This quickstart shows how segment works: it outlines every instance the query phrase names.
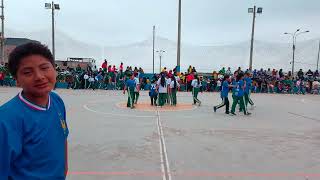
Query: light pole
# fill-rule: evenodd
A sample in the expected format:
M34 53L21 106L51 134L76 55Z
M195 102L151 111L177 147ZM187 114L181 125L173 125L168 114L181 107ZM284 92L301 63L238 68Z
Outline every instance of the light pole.
M4 28L4 0L1 0L1 61L4 62L5 56L5 43Z
M291 71L293 78L294 76L294 71L295 57L296 41L297 36L304 33L308 33L310 31L305 31L301 32L300 29L298 29L293 33L288 33L286 32L283 34L287 35L291 35L292 37L293 44L292 48L293 52L292 63L292 73Z
M153 75L154 73L154 68L155 62L154 64L155 57L155 53L154 55L155 51L155 26L153 26Z
M59 4L54 4L53 0L52 3L45 3L45 8L47 9L51 9L52 11L52 52L54 60L55 60L55 28L54 21L55 23L54 18L54 11L56 10L60 10L60 8Z
M319 47L318 51L317 64L317 71L319 71L319 65L320 51L320 39L319 42Z
M160 74L162 70L162 66L161 68L162 64L162 59L163 53L167 52L163 50L159 50L155 51L159 54L160 64Z
M177 63L176 72L179 73L180 71L180 60L181 44L181 0L179 0L178 13L178 34L177 49Z
M252 29L251 38L250 54L250 56L249 69L252 70L252 66L253 52L254 35L255 29L255 23L256 13L261 14L262 14L262 7L256 8L256 6L252 7L254 8L248 8L248 13L252 13L253 15Z

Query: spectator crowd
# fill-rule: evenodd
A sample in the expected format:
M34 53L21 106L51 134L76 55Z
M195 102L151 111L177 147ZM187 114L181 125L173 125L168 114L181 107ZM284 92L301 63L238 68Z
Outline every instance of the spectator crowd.
M234 71L229 67L227 68L224 67L218 71L214 71L211 73L198 73L195 67L190 65L186 72L182 73L177 73L175 68L170 70L165 67L162 69L162 73L168 78L175 76L180 85L180 91L191 91L192 88L191 83L194 79L195 75L199 76L201 84L201 91L214 92L220 91L224 75L228 75L235 78L238 73L250 73L252 80L252 87L251 91L254 93L287 93L304 94L308 93L315 94L319 94L319 83L320 79L318 70L313 71L309 69L309 70L305 72L301 69L293 75L291 71L285 72L281 69L255 69L252 71L248 69L242 70L240 67ZM141 67L137 68L138 67L127 66L125 69L123 62L118 66L110 64L109 65L107 60L104 61L99 69L88 65L86 69L84 69L79 66L75 68L69 68L62 70L56 64L57 76L57 82L62 82L68 85L66 88L79 89L94 89L119 90L124 88L126 79L128 79L130 74L134 74L137 78L138 76L141 86L139 87L143 90L150 90L152 80L158 80L160 74L145 73ZM0 65L0 86L15 86L14 80L8 71L6 65Z

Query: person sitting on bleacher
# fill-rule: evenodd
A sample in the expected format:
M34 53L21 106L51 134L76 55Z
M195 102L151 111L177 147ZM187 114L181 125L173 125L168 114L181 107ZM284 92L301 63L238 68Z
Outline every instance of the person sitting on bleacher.
M4 81L5 73L2 71L0 71L0 85L3 86L4 85Z
M314 82L313 80L312 89L312 93L315 94L319 94L320 92L320 87L319 89L320 84L319 81L315 80Z

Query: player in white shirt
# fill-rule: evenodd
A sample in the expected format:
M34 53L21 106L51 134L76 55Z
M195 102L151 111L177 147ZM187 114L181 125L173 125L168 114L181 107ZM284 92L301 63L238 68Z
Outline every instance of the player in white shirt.
M166 100L167 104L170 104L171 98L170 86L171 82L171 78L167 75L166 77L167 89L167 99Z
M137 104L139 97L140 86L140 82L139 78L138 73L135 73L135 78L134 78L136 85L135 89L134 90L135 101L134 104Z
M167 95L167 84L165 79L165 75L162 73L161 72L161 77L158 79L157 84L158 94L159 92L158 104L159 106L163 106L165 103L165 102Z
M172 76L171 79L170 87L171 101L171 105L176 106L177 102L177 99L176 94L180 85L176 79L175 80L175 76Z
M84 80L84 89L88 88L87 87L87 85L89 77L88 73L85 73L84 78L83 76Z
M219 93L221 91L221 87L222 83L219 78L217 81L217 89Z
M91 87L94 91L95 87L95 80L93 75L91 75L90 77L89 75L88 83L89 81L88 89Z
M195 79L192 80L191 85L193 87L192 90L193 99L193 103L195 106L197 102L199 106L201 105L201 101L197 98L199 91L200 91L201 83L198 77L198 75L195 75Z

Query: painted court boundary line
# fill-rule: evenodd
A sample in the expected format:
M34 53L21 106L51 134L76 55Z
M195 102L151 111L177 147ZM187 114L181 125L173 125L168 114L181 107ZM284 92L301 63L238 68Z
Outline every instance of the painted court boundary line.
M313 120L319 122L320 122L320 119L318 119L310 117L295 113L291 112L288 112L289 114L301 117L306 119Z
M161 165L163 176L163 180L169 180L173 179L171 177L170 169L167 152L166 147L165 140L164 136L161 122L160 115L158 108L157 109L157 123L159 138L160 151Z
M87 104L83 105L83 108L87 110L88 111L98 114L108 115L113 116L126 117L130 117L145 118L152 118L156 116L144 116L140 115L142 116L136 115L138 116L133 115L129 115L124 113L122 114L120 114L110 113L97 111L90 108L89 108Z
M201 172L185 171L187 172L182 172L170 173L170 178L172 174L172 176L181 177L284 177L286 178L291 177L312 178L319 178L320 174L318 173L254 173L250 172L246 173L241 173L213 172ZM166 176L163 173L159 172L155 172L133 171L112 171L108 172L86 171L71 171L67 173L69 174L67 175L77 175L98 176L127 176L134 177L132 176L139 177L158 177L162 176L165 180Z

